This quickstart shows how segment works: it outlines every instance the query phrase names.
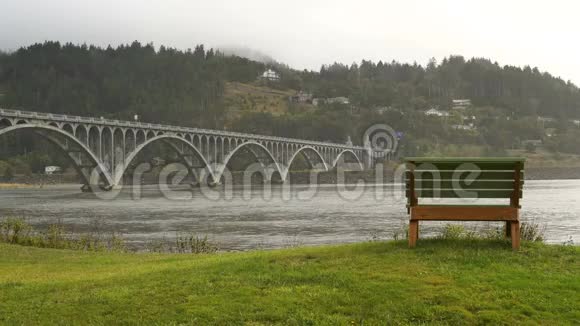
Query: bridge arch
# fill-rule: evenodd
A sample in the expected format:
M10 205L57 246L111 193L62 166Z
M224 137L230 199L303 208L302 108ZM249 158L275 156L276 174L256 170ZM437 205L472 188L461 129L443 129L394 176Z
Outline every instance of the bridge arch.
M216 181L215 175L204 157L196 147L183 138L171 135L160 135L149 139L137 146L137 148L126 156L124 163L117 166L113 182L114 185L118 185L130 165L140 152L148 146L156 142L162 142L169 146L179 157L188 169L190 173L194 173L191 163L187 161L184 154L179 147L172 143L172 140L185 145L185 147L191 150L204 164L213 180L211 181Z
M109 127L104 127L101 131L100 135L101 137L101 159L105 167L109 168L109 171L113 171L114 165L113 156L113 129Z
M131 128L129 128L125 130L124 139L124 157L125 157L136 148L136 139L135 130Z
M117 166L124 161L125 151L125 130L121 128L114 128L113 131L113 166Z
M296 151L288 161L288 163L286 169L287 169L286 173L288 173L291 166L293 162L298 155L302 153L310 152L315 154L323 165L324 170L328 172L329 168L328 165L319 151L315 148L311 146L303 146ZM312 169L313 168L315 167L315 162L312 161L311 157L306 154L304 156ZM285 175L284 178L285 180Z
M62 129L67 132L73 135L75 134L74 129L75 131L75 126L72 125L68 123L66 123L62 125Z
M136 132L135 136L136 140L136 147L145 142L146 140L146 134L144 130L142 129L138 129Z
M215 180L220 180L228 164L241 149L248 148L259 164L261 164L265 172L271 174L275 172L279 173L282 177L286 177L285 176L284 172L270 151L263 145L258 142L254 141L243 141L242 143L236 146L233 150L228 153L224 159L223 163L215 172L217 179ZM264 154L266 154L269 162L264 162L255 150L255 149ZM273 166L274 171L267 171ZM266 175L267 179L271 177L271 175Z
M336 157L332 163L332 168L336 168L339 160L342 157L347 154L351 154L356 160L361 170L364 170L364 167L360 159L353 150L346 149L339 152Z
M96 156L102 159L102 153L101 148L102 144L101 139L101 130L96 126L88 126L88 130L86 126L80 126L77 130L77 138L81 139L85 144L88 144L88 146L95 155Z
M7 134L12 132L28 130L32 131L54 144L58 148L65 154L73 164L73 166L86 185L95 185L99 181L92 178L96 175L101 177L108 187L114 184L111 176L96 155L83 143L72 134L66 131L50 125L20 124L0 129L0 135ZM82 159L78 153L83 154L89 161L90 166L86 166ZM77 148L70 147L71 144Z
M3 118L1 119L0 120L0 129L1 129L12 126L12 121L9 119Z

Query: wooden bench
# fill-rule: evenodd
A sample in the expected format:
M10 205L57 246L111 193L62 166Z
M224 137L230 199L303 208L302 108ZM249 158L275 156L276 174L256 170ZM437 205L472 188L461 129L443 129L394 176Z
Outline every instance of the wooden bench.
M432 158L410 157L405 159L406 169L405 177L406 185L407 209L410 215L409 240L409 247L415 247L419 232L419 221L506 221L506 237L511 236L512 247L518 250L520 243L519 209L524 177L524 158ZM432 202L419 204L419 198L429 198ZM488 203L484 204L479 199L493 202L493 206Z

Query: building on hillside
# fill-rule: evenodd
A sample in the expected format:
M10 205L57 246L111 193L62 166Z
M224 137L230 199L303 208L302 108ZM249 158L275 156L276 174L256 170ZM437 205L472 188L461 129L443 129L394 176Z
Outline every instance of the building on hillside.
M571 122L575 125L579 127L580 127L580 120L574 119L572 119Z
M472 104L470 99L453 99L452 102L452 109L465 109L471 106Z
M324 101L328 104L332 104L336 103L346 105L350 104L350 102L348 98L346 97L335 97L333 98L328 98Z
M543 143L541 139L528 139L526 140L522 140L521 142L521 146L525 148L530 145L536 148L540 147L544 144Z
M455 130L459 130L470 131L476 130L476 128L474 124L472 123L468 124L460 124L452 125L451 128Z
M554 122L557 121L553 118L549 117L538 116L537 120L544 123L547 122Z
M551 117L538 116L537 119L539 124L541 124L541 127L544 128L548 127L552 127L554 126L554 122L557 120Z
M546 137L552 137L556 135L557 131L557 129L555 128L545 128L545 133Z
M423 113L427 116L448 117L451 115L448 112L439 110L435 108L432 108L428 110Z
M45 166L45 174L47 175L51 175L55 173L58 173L62 171L61 167L57 166Z
M272 81L279 81L280 79L280 75L276 72L271 69L267 69L260 77L261 80Z
M292 96L289 97L289 101L292 103L307 103L312 104L313 102L313 95L310 93L299 91L296 95Z

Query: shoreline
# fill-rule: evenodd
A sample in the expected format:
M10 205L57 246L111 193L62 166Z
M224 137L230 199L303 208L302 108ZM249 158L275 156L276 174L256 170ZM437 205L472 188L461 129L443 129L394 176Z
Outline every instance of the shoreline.
M0 179L0 189L42 188L63 185L81 185L76 175L36 175L22 176L15 176L9 181L4 181ZM580 167L531 167L525 169L525 180L567 180L580 179ZM394 169L386 169L382 171L382 176L377 176L374 170L360 171L349 171L344 173L344 177L341 184L355 184L361 181L370 184L382 184L394 182ZM318 184L339 184L336 171L317 172L316 180ZM290 184L310 184L310 172L306 171L289 172L289 178ZM243 184L243 173L234 171L232 181L233 185L239 185ZM152 185L157 184L155 175L145 175L143 181L143 185ZM261 180L252 180L254 184L259 184ZM186 178L183 183L189 183L189 178Z

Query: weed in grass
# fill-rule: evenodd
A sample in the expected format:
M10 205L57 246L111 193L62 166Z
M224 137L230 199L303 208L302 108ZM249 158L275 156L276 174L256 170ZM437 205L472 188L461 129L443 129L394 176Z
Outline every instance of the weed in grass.
M294 233L293 235L288 237L284 240L284 244L283 247L286 248L292 248L299 247L303 245L303 241L300 238L298 233Z
M404 239L408 239L409 231L409 226L408 224L404 224L397 228L392 231L392 238L395 240Z
M152 253L162 253L167 252L169 251L169 247L166 240L165 239L161 240L159 240L153 239L155 240L150 240L145 243L145 251Z
M446 224L442 231L441 235L440 236L441 239L452 240L456 240L467 237L466 236L466 230L464 226L463 225L447 224Z
M368 240L369 242L373 242L380 241L384 238L381 234L381 233L377 231L373 231L369 233Z

